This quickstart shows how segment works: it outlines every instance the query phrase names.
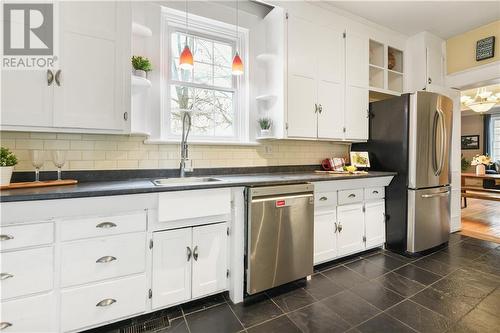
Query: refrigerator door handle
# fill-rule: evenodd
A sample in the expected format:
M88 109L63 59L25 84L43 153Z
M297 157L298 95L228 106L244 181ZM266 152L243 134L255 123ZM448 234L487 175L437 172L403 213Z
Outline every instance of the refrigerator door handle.
M445 191L443 192L436 193L430 194L424 194L420 196L423 198L430 198L437 197L448 196L450 193L450 191Z
M443 111L438 109L437 112L439 116L441 135L441 143L440 141L441 149L441 154L438 168L437 173L438 176L441 175L442 170L445 159L446 141L447 134L446 125L444 118L444 114Z

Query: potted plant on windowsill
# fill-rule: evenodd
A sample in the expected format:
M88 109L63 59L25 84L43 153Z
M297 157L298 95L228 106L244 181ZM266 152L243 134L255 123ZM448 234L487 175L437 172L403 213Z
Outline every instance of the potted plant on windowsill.
M14 166L17 164L17 159L15 155L7 148L1 147L0 150L0 186L6 186L10 184L10 182Z
M152 70L152 65L149 59L145 57L139 56L132 56L132 60L131 60L133 68L134 68L134 75L139 77L146 78L147 78L147 74Z
M475 155L471 162L471 165L476 167L476 175L484 175L486 171L486 166L488 166L492 164L491 158L486 154L486 155Z
M271 133L271 129L272 123L271 119L266 117L263 117L258 120L259 125L260 129L260 136L263 137L269 137Z

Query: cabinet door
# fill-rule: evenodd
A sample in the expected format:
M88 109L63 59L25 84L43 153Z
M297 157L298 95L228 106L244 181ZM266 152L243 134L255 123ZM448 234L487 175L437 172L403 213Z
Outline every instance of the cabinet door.
M445 85L444 84L444 78L442 51L437 49L428 47L426 48L427 80L429 80L425 83L441 86Z
M152 298L152 307L157 308L187 300L191 298L191 266L192 256L187 256L190 251L192 242L191 239L192 228L185 228L169 231L157 232L153 233L153 245L152 284L153 295Z
M195 298L221 291L226 289L227 281L227 223L220 223L203 226L193 228L193 252L192 279L192 297Z
M124 76L120 69L122 53L119 47L121 35L126 35L119 31L121 20L118 8L121 5L116 2L62 2L60 6L60 44L59 81L54 90L54 126L63 127L118 130L123 128L122 87Z
M21 70L17 71L9 70L2 70L1 79L1 115L0 120L2 126L38 126L45 127L52 126L52 109L53 87L48 85L47 71L39 70Z
M318 138L335 139L343 138L344 112L344 88L345 84L344 71L344 40L341 31L337 31L329 28L318 27L316 35L320 40L316 43L318 62L318 101L321 111L318 115Z
M334 259L337 255L337 241L336 218L336 212L334 211L315 215L314 220L314 265Z
M364 227L364 221L363 204L351 204L353 205L340 206L337 208L338 232L338 251L339 257L363 250L365 248L363 238L365 232Z
M290 16L287 21L288 27L288 69L287 116L288 128L287 135L290 137L317 138L317 115L315 111L315 105L317 102L317 85L316 78L317 66L316 53L317 45L314 44L315 28L312 23L294 16Z
M368 140L368 126L369 122L368 115L369 104L368 97L368 92L366 88L351 86L346 86L346 93L345 124L346 129L345 136L346 140Z
M346 130L345 135L345 139L350 140L368 140L368 106L369 100L368 95L369 75L368 77L369 61L369 52L368 48L369 42L368 38L349 31L346 36L346 72L345 117L345 124Z
M385 241L385 205L384 200L376 200L378 201L368 202L365 205L365 225L366 247L369 248L377 246L383 245Z

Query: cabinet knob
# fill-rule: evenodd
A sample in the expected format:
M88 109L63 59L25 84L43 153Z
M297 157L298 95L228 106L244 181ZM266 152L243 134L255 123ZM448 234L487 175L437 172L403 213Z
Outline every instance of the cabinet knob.
M53 83L54 77L53 73L49 68L47 71L47 84L49 87Z
M0 330L3 330L11 326L13 326L13 324L9 322L1 322L0 325Z
M110 222L103 222L98 224L97 223L96 228L98 228L105 229L117 227L118 226L114 223Z
M112 305L112 304L117 302L115 301L117 300L109 298L107 299L102 300L95 305L98 307L104 307Z
M96 263L107 263L117 260L117 258L113 256L104 256L96 260Z
M0 235L0 241L4 241L13 239L15 237L11 235L6 235L6 234L4 235Z
M198 258L198 246L195 246L193 250L193 257L196 262Z
M14 276L14 275L7 273L0 273L0 280L7 280L5 279L13 278Z

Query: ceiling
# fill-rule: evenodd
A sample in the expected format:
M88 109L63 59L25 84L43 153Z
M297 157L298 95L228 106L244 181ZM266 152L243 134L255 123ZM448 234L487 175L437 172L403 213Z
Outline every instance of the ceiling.
M500 1L328 1L329 6L333 6L352 13L406 35L410 36L423 31L428 31L444 39L457 35L499 19L500 17Z

